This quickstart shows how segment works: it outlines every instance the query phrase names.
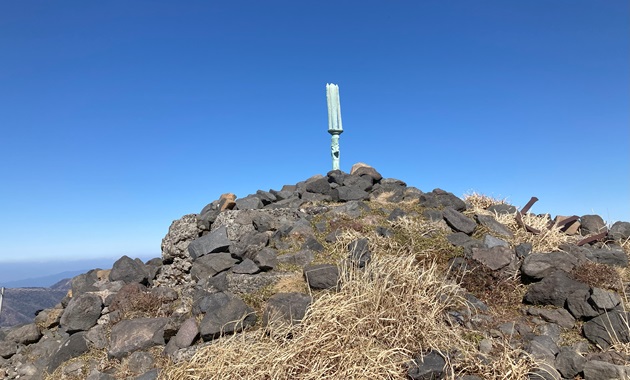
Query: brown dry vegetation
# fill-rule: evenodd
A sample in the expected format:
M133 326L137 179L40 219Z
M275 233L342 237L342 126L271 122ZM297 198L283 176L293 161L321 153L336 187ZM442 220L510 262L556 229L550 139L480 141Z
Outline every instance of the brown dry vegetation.
M534 359L512 342L492 337L481 331L470 330L448 321L447 312L469 307L462 297L467 290L487 304L496 324L522 318L521 303L526 288L515 278L502 278L469 260L468 272L450 274L448 263L452 257L463 257L463 249L450 244L442 224L429 222L421 217L423 210L416 204L391 204L376 201L369 204L372 210L357 218L338 218L327 223L327 231L317 234L318 240L324 244L325 250L316 256L316 262L338 263L341 267L339 291L312 292L314 300L301 324L293 327L285 334L266 334L259 324L244 333L221 338L200 348L186 359L176 363L159 359L160 380L203 379L406 379L407 364L418 354L429 349L439 350L447 360L447 379L453 379L460 374L473 374L485 379L525 379L529 371L537 365ZM531 235L518 226L513 215L492 215L515 234L508 242L513 246L525 242L531 242L535 252L557 251L563 243L578 241L555 228L547 230L548 216L523 215L524 222L543 231L540 235ZM288 268L296 274L244 298L261 315L265 302L272 294L291 291L309 292L298 268ZM613 269L616 275L597 264L587 264L573 275L592 285L615 289L612 278L630 283L630 271ZM373 261L363 270L347 265L347 245L356 238L368 238ZM487 207L504 201L473 193L465 198L469 208L466 215L489 214ZM103 351L91 352L75 360L100 361L99 368L118 368L123 377L129 375L124 363L108 360ZM410 215L389 223L385 217L397 206ZM375 232L374 225L386 225L393 231L393 238L383 238ZM491 339L493 351L483 356L478 349L480 339ZM324 235L335 229L341 231L335 243L324 243ZM630 344L616 344L610 349L630 354ZM69 378L59 370L46 380ZM630 256L630 242L624 242L623 248ZM571 329L571 337L579 340L577 329ZM292 247L299 247L303 241L291 242ZM316 217L312 224L322 221Z
M342 230L336 243L325 244L325 254L318 257L318 261L336 262L341 264L341 285L338 292L320 292L314 294L314 301L301 324L291 329L290 334L265 335L262 330L223 338L198 350L191 359L164 367L160 377L167 380L180 379L406 379L407 365L415 355L429 349L439 350L447 358L449 379L461 373L476 374L486 379L522 379L535 364L531 357L503 340L493 339L494 351L483 360L479 360L478 339L470 339L477 333L446 322L446 311L466 309L467 305L462 298L463 292L458 283L447 277L447 263L450 258L462 255L462 250L450 244L442 227L417 216L401 218L393 222L386 222L382 204L368 215L352 220L339 220L328 226ZM344 264L348 245L353 239L367 237L373 257L371 263L363 271ZM390 225L395 238L384 238L377 235L372 228L375 221ZM509 294L503 303L520 302L523 289L514 290L509 283ZM416 206L409 204L405 211L420 214ZM494 287L506 291L504 287Z

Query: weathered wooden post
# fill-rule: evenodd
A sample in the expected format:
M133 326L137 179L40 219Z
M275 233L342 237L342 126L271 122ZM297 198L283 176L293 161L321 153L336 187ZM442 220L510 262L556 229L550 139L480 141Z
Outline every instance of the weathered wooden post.
M338 85L332 84L326 84L326 88L328 109L328 120L329 122L328 131L332 136L331 146L332 164L332 170L339 170L339 160L340 156L339 141L339 135L343 132L342 125Z

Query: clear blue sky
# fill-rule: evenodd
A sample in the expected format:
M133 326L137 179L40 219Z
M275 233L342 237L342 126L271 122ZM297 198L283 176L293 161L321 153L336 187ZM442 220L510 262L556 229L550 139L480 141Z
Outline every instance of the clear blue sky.
M233 192L239 196L295 183L330 169L325 83L339 83L344 133L341 137L341 167L347 172L354 162L367 162L387 177L398 178L426 192L438 187L461 196L473 190L523 206L532 195L541 198L531 211L565 215L597 213L610 222L630 219L630 126L629 65L630 5L628 1L266 1L7 1L0 3L0 261L66 259L131 256L159 257L161 240L173 219L199 211L222 193Z

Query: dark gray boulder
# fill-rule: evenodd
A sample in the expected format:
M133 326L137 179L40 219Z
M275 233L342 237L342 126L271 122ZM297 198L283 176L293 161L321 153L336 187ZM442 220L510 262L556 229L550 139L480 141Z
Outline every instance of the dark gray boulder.
M366 200L369 199L369 193L359 188L355 187L342 186L332 190L331 193L332 199L335 201L345 202L350 201Z
M593 305L594 309L600 312L610 311L616 308L621 302L621 298L617 293L605 290L605 289L595 287L590 289L590 296L588 302Z
M98 287L94 285L98 278L97 273L99 269L94 269L85 273L75 276L72 280L72 295L76 296L86 292L97 291Z
M509 247L509 243L506 241L495 237L491 235L486 234L483 239L483 243L486 248L492 248L500 246L503 247Z
M324 246L315 238L313 236L309 236L302 245L300 249L307 249L316 252L321 252L324 250Z
M476 215L475 217L478 223L483 226L487 228L492 232L501 236L508 237L512 237L513 235L512 231L508 227L501 223L497 221L494 217L487 215Z
M381 181L382 177L382 175L372 167L368 165L365 165L361 166L353 166L353 167L350 174L356 176L364 177L365 176L369 177L375 183Z
M446 375L445 371L446 363L444 357L435 351L430 351L422 355L418 355L409 365L407 373L408 378L415 380L432 380L445 379Z
M136 318L138 319L124 320L120 321L112 327L110 338L110 344L108 352L108 357L120 359L135 351L147 349L157 345L164 345L164 328L168 322L168 318Z
M342 184L344 179L348 174L343 172L342 171L337 169L338 170L333 170L328 172L326 176L327 176L328 180L330 183L334 183L340 185Z
M464 255L469 258L472 256L472 248L484 248L484 244L480 241L471 237L466 234L462 232L457 232L447 236L447 240L452 244L456 246L464 248Z
M132 259L127 256L123 256L114 263L109 275L110 282L121 281L125 283L142 283L146 284L149 276L144 264L141 261Z
M605 350L616 342L623 343L630 343L630 331L628 328L628 321L630 321L630 313L617 310L614 310L598 316L584 323L583 328L583 334L588 340Z
M190 257L194 260L208 254L218 252L226 252L232 243L228 238L227 230L226 226L221 226L208 234L194 240L188 245L188 250Z
M77 297L73 297L64 311L60 320L60 326L70 333L87 330L94 326L101 315L103 304L101 299L98 295L90 293L84 293Z
M8 359L9 358L16 354L18 348L18 344L12 341L0 341L0 358Z
M518 244L515 248L516 254L519 259L523 259L529 255L532 251L533 247L532 243L528 242L523 242L525 243Z
M277 293L268 299L265 310L263 314L263 326L289 326L297 324L304 318L307 309L312 301L312 297L303 293L291 292L293 293Z
M360 268L364 268L371 259L371 252L369 248L369 243L367 238L360 238L355 240L348 244L347 248L350 253L349 258L352 263Z
M588 380L625 380L629 378L630 374L630 370L620 365L617 365L603 361L593 360L589 360L584 365L584 378Z
M394 221L407 215L407 213L401 209L400 208L396 208L388 215L387 220L390 221Z
M242 262L232 267L232 271L233 273L242 274L248 274L252 275L257 273L260 272L260 268L253 261L249 259L244 259Z
M51 356L47 366L48 373L54 372L57 367L66 361L79 356L89 350L87 339L85 337L85 332L79 332L64 339L59 347L53 355Z
M405 186L398 184L385 184L382 182L373 186L372 191L370 191L370 200L380 200L389 202L396 203L403 201L405 196Z
M269 243L269 236L267 233L263 233L255 231L247 233L240 238L239 241L230 246L229 249L230 253L238 257L243 258L247 258L251 259L255 257L257 253L267 246Z
M515 253L513 249L503 246L496 246L492 248L472 248L472 258L490 269L494 271L502 269L512 263L515 259Z
M314 193L324 195L330 195L332 189L331 188L328 177L320 177L322 178L317 178L306 182L306 186L305 188L306 192Z
M597 234L606 230L606 224L602 218L598 215L583 215L580 219L580 223L581 235L585 236Z
M317 264L315 265L308 265L304 267L303 272L304 277L310 287L310 288L318 290L325 289L333 289L337 287L339 276L339 270L337 266L333 264Z
M209 306L206 313L199 326L201 338L205 341L209 341L215 339L224 334L231 334L242 330L247 327L254 325L257 319L253 309L246 305L240 298L233 294L228 292L220 292L209 295L205 298L209 298Z
M597 249L593 249L586 252L586 257L590 260L598 263L617 266L622 267L628 267L628 257L622 248L618 246L609 246L611 247Z
M580 262L576 256L570 253L558 251L560 252L541 253L531 254L526 256L521 266L521 271L527 280L539 281L556 270L561 270L568 273L572 271Z
M466 205L464 201L457 197L453 194L438 188L429 193L423 193L418 196L419 204L420 206L428 208L445 208L449 207L457 211L462 211L466 210Z
M542 280L529 286L524 298L524 302L536 305L553 305L559 307L564 307L567 297L572 293L589 289L588 285L574 280L567 275L564 271L558 270L547 276Z
M359 189L366 192L370 192L372 190L373 182L371 177L363 176L350 175L346 176L343 182L343 186Z
M554 363L555 367L558 371L564 378L571 379L576 377L579 373L583 372L586 360L583 356L578 353L573 349L569 347L562 347L559 352L555 359Z
M573 328L575 323L575 319L566 309L562 308L545 308L529 307L526 312L530 315L537 316L548 322L555 324L564 328L569 329Z
M582 288L568 295L566 303L566 307L569 312L577 319L588 319L596 316L600 314L589 301L590 297L590 288Z
M195 340L199 334L199 329L195 317L190 317L183 322L175 336L171 338L165 348L164 352L169 355L174 353L178 349L189 347Z
M263 204L265 206L276 201L278 199L271 192L262 190L257 190L256 194L260 199Z
M613 224L610 229L609 233L609 237L614 240L618 240L625 241L630 238L630 222L617 221Z
M455 231L462 232L469 235L476 229L477 223L463 214L450 207L446 207L443 212L444 219L451 228Z
M40 330L35 323L31 323L11 329L4 339L5 341L9 341L14 342L20 344L27 345L38 342L42 335Z
M256 255L253 260L254 262L261 270L266 271L274 269L278 264L277 251L271 248L266 247L259 251Z
M259 196L255 195L249 195L243 198L239 198L235 200L236 205L235 208L239 210L244 210L259 209L263 208L264 205L262 201Z
M190 272L192 277L196 281L201 281L206 279L231 268L238 263L238 259L233 258L231 254L223 252L224 253L215 253L202 256L193 262Z

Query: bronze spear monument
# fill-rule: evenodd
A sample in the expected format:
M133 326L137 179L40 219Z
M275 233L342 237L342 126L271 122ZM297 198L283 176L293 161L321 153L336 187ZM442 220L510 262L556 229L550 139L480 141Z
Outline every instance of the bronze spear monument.
M339 170L339 159L340 155L339 142L339 136L343 131L342 126L339 93L339 89L338 85L332 84L326 84L326 88L328 109L328 131L332 136L331 146L332 164L332 170Z

